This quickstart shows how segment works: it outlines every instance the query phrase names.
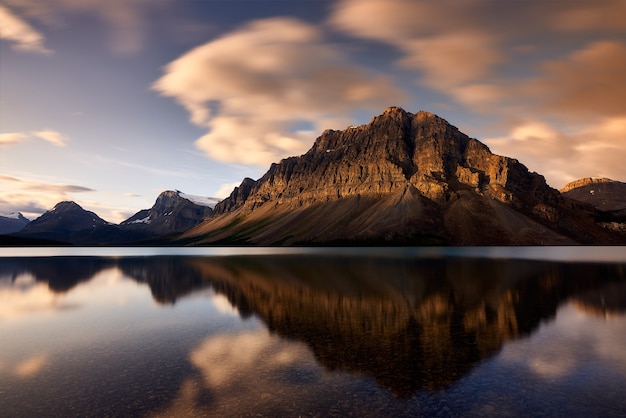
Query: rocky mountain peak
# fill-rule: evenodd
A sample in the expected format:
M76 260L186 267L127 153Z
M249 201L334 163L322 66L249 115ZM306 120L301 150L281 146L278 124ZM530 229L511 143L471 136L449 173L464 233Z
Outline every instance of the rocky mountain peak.
M76 203L72 201L63 201L56 204L51 211L59 213L59 212L78 211L84 210L81 206Z

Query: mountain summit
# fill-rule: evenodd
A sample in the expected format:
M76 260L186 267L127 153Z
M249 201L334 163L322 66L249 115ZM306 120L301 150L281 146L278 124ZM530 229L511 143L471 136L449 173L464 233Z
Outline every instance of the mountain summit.
M532 172L515 159L493 154L486 145L464 134L445 120L429 112L410 113L398 107L390 107L368 124L339 131L325 130L307 153L298 157L291 157L271 166L267 173L257 181L246 179L226 199L215 206L213 213L206 221L183 235L183 242L193 244L225 243L263 245L393 244L410 245L436 244L469 245L613 243L622 239L596 225L593 218L595 209L589 205L563 198L559 192L547 185L543 176Z
M197 225L212 213L212 209L219 200L214 198L203 198L195 196L187 195L179 191L173 191L169 190L161 193L157 198L152 208L142 210L120 224L124 230L132 229L137 231L141 230L150 233L146 235L156 236L185 231Z

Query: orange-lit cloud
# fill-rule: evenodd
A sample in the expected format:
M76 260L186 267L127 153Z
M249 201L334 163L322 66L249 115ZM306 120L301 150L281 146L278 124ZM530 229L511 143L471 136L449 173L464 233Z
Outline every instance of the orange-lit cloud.
M351 122L350 115L356 109L381 109L392 103L403 102L405 96L387 77L370 73L349 62L341 50L325 41L321 30L305 22L291 18L274 18L251 22L241 28L193 49L166 66L164 75L154 83L153 88L165 96L172 97L189 111L191 123L210 129L207 134L198 139L195 145L216 160L264 165L303 152L309 147L312 138L326 128L343 128Z
M507 136L494 138L485 138L484 142L496 153L515 156L532 170L543 174L552 187L561 188L568 182L581 177L605 177L621 180L626 179L626 149L623 142L626 137L626 117L611 117L585 125L569 132L562 132L551 127L547 124L538 122L526 122L515 126Z
M13 43L12 47L17 50L28 52L32 52L44 54L49 54L53 52L44 46L44 36L23 19L18 16L6 7L0 5L0 38Z
M15 132L11 133L0 133L0 146L5 145L15 144L23 141L27 139L28 139L28 135L22 132Z
M54 145L62 147L66 146L70 139L68 136L56 131L47 129L45 130L30 132L22 132L0 133L0 146L5 145L10 145L25 141L33 137L41 139Z
M69 137L58 132L50 130L39 131L33 132L33 135L37 137L53 144L57 146L61 146L62 147L66 146L68 141L70 140Z
M611 41L593 42L561 59L547 61L542 66L543 74L539 79L530 81L519 92L523 100L525 94L530 96L541 104L541 110L557 114L567 119L571 118L626 115L626 77L626 43Z

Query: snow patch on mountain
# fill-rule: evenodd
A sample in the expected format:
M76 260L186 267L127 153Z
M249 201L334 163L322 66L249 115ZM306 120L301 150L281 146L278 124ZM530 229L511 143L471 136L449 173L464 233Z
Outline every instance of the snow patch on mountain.
M178 193L180 197L188 200L197 205L208 207L213 209L217 203L218 203L223 199L213 197L209 197L193 195L183 193L179 191Z
M0 217L2 217L10 219L17 219L15 220L21 219L20 215L22 214L19 212L10 212L12 213L4 214L0 213Z

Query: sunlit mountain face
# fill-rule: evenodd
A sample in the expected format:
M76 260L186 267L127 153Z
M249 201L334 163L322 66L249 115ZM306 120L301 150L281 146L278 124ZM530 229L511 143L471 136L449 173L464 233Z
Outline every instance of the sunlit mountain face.
M588 263L471 258L409 257L387 253L384 257L300 255L204 257L195 256L4 258L0 264L0 332L11 337L0 351L0 373L10 386L3 387L2 409L27 415L39 410L86 411L95 404L99 411L115 413L124 405L136 413L179 415L181 411L234 413L287 414L299 410L326 415L343 404L346 411L362 411L366 416L439 411L446 405L459 413L466 407L481 408L489 404L519 417L550 405L590 412L621 410L620 398L600 394L605 386L626 381L623 352L626 326L623 288L626 278L624 263ZM513 392L539 384L547 388L541 395L532 391L523 392L520 401L506 403ZM549 393L576 394L576 406L567 406ZM39 390L38 402L23 403L33 390ZM578 381L579 373L592 373L594 380Z

